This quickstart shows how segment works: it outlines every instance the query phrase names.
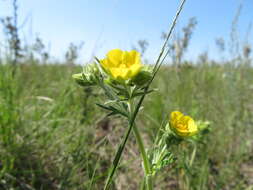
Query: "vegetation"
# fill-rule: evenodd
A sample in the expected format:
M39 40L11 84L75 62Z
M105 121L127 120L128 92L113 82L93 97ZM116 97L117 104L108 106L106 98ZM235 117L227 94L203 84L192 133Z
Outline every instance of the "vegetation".
M104 98L99 90L82 89L76 85L70 75L77 72L82 68L75 66L53 64L43 65L26 63L19 65L14 78L11 77L12 69L10 65L0 65L0 100L1 152L0 156L1 164L1 189L100 189L105 180L107 171L113 158L117 143L121 140L126 123L118 118L112 119L105 118L106 114L94 105L95 102ZM253 100L252 96L253 70L248 64L243 63L236 65L229 63L221 65L209 62L196 64L185 64L177 70L171 66L164 66L155 81L153 88L160 88L151 96L147 96L144 106L145 112L141 112L137 120L141 132L145 137L146 143L151 143L161 123L167 121L170 111L179 109L199 119L211 121L211 132L207 135L203 144L198 144L196 155L193 165L186 170L182 160L178 159L175 167L165 168L157 180L156 189L226 189L244 189L252 187L252 159L253 147L252 136ZM140 180L142 179L140 161L134 138L130 136L118 173L114 189L136 189ZM193 147L182 145L177 150L177 157L182 159L181 155L192 153Z
M31 190L43 189L58 190L63 189L78 190L84 189L99 190L104 187L109 172L117 149L123 138L129 124L126 120L116 115L108 117L109 111L101 110L96 104L100 102L105 102L107 98L100 88L87 86L82 88L77 85L71 76L82 71L82 67L75 64L80 53L83 43L77 44L71 43L65 54L65 60L60 63L52 60L48 51L41 38L37 37L33 44L24 45L19 36L17 0L13 0L13 16L1 19L6 39L4 43L6 51L1 51L0 60L0 189ZM167 160L170 164L151 165L151 169L159 169L161 173L154 176L153 184L155 189L164 190L170 189L191 190L214 190L219 189L230 190L253 189L253 80L253 72L251 54L251 45L248 41L249 31L243 44L238 39L237 24L242 6L240 6L232 24L230 42L225 42L223 38L217 38L216 43L221 53L221 61L214 61L208 57L208 52L203 53L195 62L183 60L198 20L191 18L186 26L182 28L182 34L176 34L166 47L172 60L165 61L151 85L150 89L158 89L147 95L135 121L146 148L164 139L155 137L162 131L160 127L168 125L170 113L181 114L173 111L179 110L199 121L198 128L201 122L209 126L207 130L203 130L202 135L195 139L195 143L182 142L176 146L169 147L169 153L173 151L173 161ZM131 132L119 163L117 174L112 179L111 189L119 190L144 188L144 178L142 162L138 148L138 140ZM149 45L148 41L143 39L139 41L132 47L144 55ZM110 68L106 69L121 84L125 84L123 78L117 73L112 73ZM86 84L93 85L88 79L94 79L88 72ZM153 153L147 152L155 161L156 151L154 146ZM138 85L139 80L132 80L133 76L125 76ZM155 64L147 60L143 61L149 63L149 67ZM169 34L163 33L161 38L165 38ZM194 125L192 132L195 136L196 129ZM174 131L178 132L175 122ZM223 57L230 53L230 58Z

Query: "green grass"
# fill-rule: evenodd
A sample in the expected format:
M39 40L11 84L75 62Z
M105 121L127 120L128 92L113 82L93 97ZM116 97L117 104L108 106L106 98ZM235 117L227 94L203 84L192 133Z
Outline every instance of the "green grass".
M125 121L118 118L106 118L106 113L93 104L98 101L102 101L104 97L98 89L82 88L75 84L71 77L72 74L80 72L82 67L59 64L40 65L36 64L22 64L17 69L15 77L12 77L12 68L8 65L0 65L0 189L74 189L102 189L105 179L116 149L127 126ZM145 139L145 144L151 144L161 123L166 122L169 113L174 110L180 110L192 116L196 119L207 120L211 122L211 132L207 134L203 143L197 145L197 154L192 166L186 168L185 163L188 163L193 147L188 144L181 144L175 151L177 158L176 164L163 170L156 178L156 189L204 190L209 189L234 189L238 190L252 188L253 168L253 138L253 68L246 64L242 63L238 66L228 63L223 65L207 63L203 63L196 65L184 65L177 69L167 66L162 68L154 82L153 87L159 90L147 96L143 109L138 116L137 123ZM118 172L114 181L113 189L137 189L142 178L141 162L133 135L131 135Z

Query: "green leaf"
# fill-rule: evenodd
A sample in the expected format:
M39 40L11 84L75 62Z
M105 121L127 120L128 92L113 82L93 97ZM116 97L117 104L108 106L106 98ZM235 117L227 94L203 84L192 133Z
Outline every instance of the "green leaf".
M138 86L143 86L149 82L151 80L152 76L153 72L152 74L153 67L145 65L141 70L131 81L133 83Z
M133 93L132 98L134 97L143 96L145 94L149 94L156 91L156 89L151 89L153 90L149 90L146 92L142 92L138 91Z
M128 117L127 113L126 113L123 111L116 108L112 106L107 106L97 103L96 104L96 105L106 110L108 110L112 112L108 115L114 115L119 114L125 117Z

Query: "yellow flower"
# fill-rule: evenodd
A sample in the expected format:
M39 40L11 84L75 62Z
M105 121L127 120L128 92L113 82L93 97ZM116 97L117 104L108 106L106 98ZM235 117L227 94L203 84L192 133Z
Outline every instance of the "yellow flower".
M103 68L108 74L112 76L113 79L120 80L127 80L131 79L135 76L140 72L142 66L140 58L140 53L134 50L127 52L129 51L123 51L119 49L115 49L108 52L106 58L102 60L100 60L100 63Z
M198 129L198 128L194 120L189 116L187 116L178 111L173 111L170 115L170 119L169 121L171 130L177 134L178 136L183 137L188 137L193 135L197 133Z

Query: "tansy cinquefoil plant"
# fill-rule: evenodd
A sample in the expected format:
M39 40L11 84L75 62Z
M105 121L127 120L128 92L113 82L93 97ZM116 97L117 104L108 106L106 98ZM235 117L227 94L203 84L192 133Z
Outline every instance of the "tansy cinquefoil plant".
M168 32L167 36L154 66L143 65L141 61L140 53L134 50L130 51L125 51L118 49L111 50L106 55L104 59L100 59L96 58L96 62L85 66L82 73L74 74L73 77L81 86L97 86L103 89L108 99L105 103L97 103L98 106L110 112L107 116L114 115L119 115L128 120L128 127L125 132L124 137L118 148L110 170L108 173L108 177L103 190L108 190L112 181L127 141L132 130L133 130L142 157L144 173L144 178L143 189L149 190L153 190L153 177L160 166L165 166L171 162L171 155L167 150L167 145L164 143L168 137L177 138L166 130L162 136L158 138L158 147L155 147L155 152L151 147L150 151L146 151L138 128L135 124L135 120L146 95L154 91L150 90L150 86L160 68L168 54L168 50L166 50L169 38L174 28L179 15L182 10L185 0L182 0L178 11Z
M109 100L103 104L97 103L97 105L106 110L110 111L109 115L120 115L128 120L129 126L122 142L119 147L109 173L107 182L104 189L108 189L118 165L122 152L123 151L131 130L133 128L143 160L146 177L151 173L151 169L138 128L135 125L135 119L141 105L140 101L144 96L153 91L147 89L152 79L154 70L152 66L143 65L141 61L140 53L134 50L130 51L125 51L118 49L110 50L104 59L100 59L96 58L96 62L85 66L82 73L74 74L73 77L76 81L76 82L82 86L98 86L103 89Z

